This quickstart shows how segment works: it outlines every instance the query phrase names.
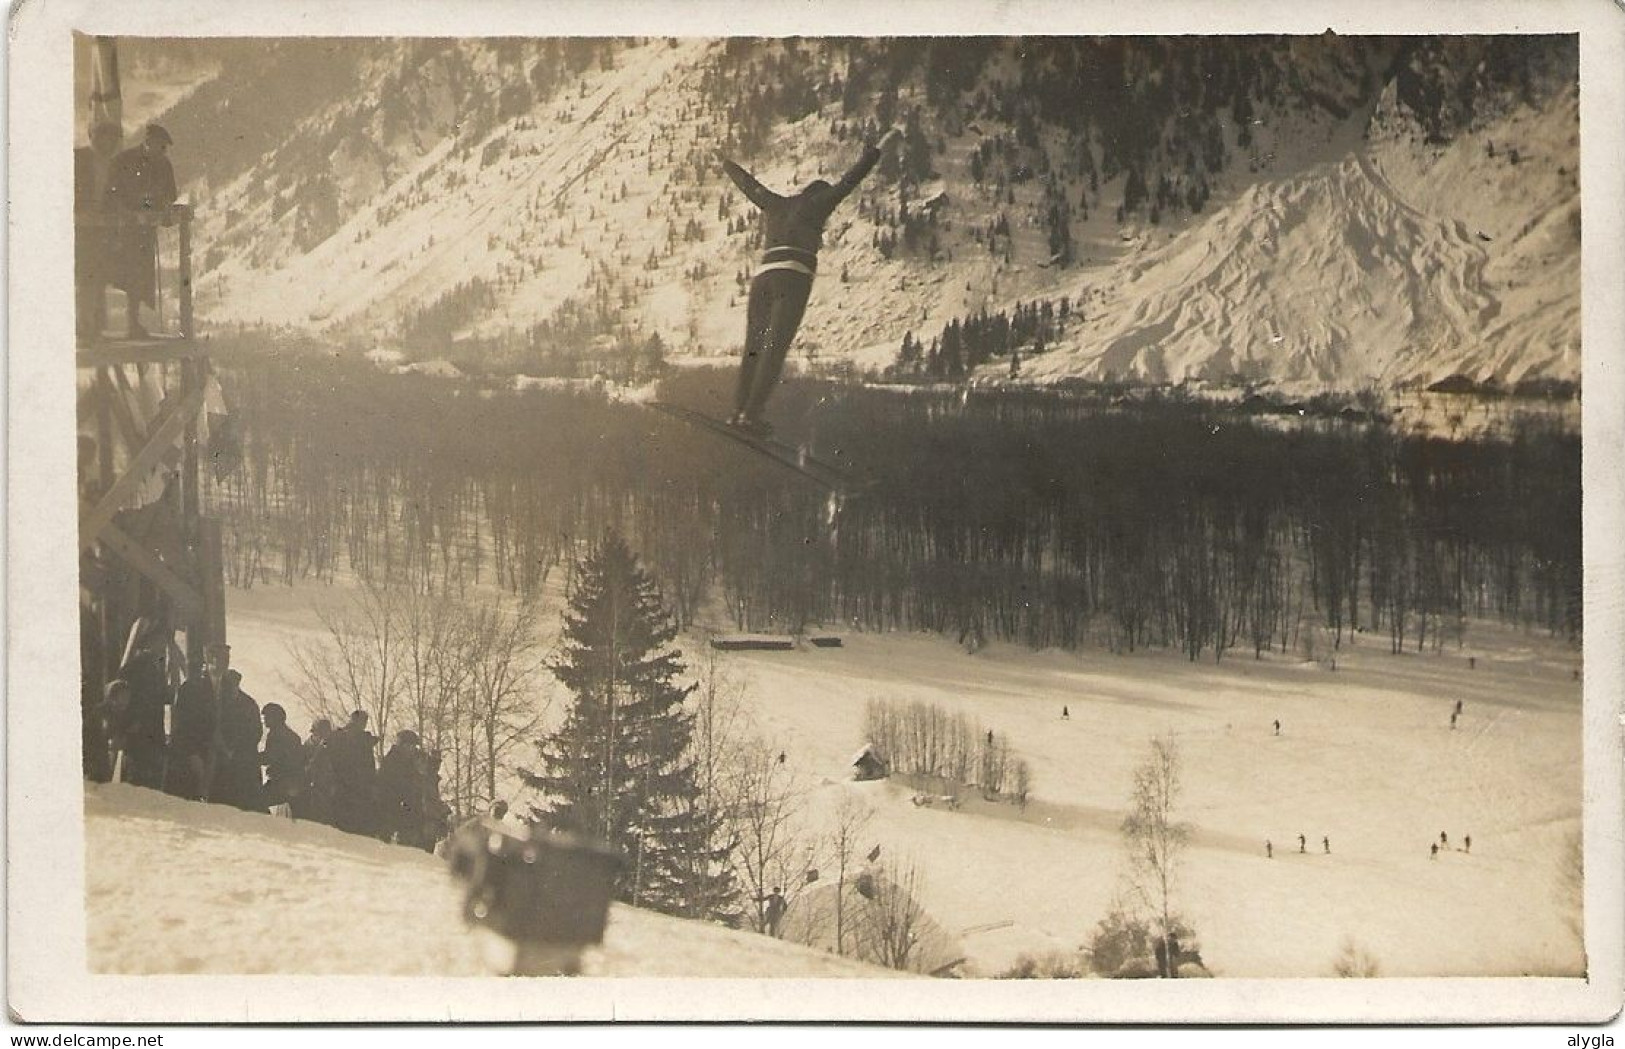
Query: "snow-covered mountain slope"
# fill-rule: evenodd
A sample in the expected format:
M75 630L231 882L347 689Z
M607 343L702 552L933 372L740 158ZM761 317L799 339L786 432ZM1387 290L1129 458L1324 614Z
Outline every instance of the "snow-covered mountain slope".
M461 917L461 895L445 861L412 848L386 844L326 827L181 800L138 787L87 784L85 817L87 946L90 971L104 973L243 973L472 976L502 975L501 939L467 929ZM613 904L603 946L584 955L585 976L880 977L897 974L761 936Z
M1066 297L1079 311L1060 336L1023 370L1023 378L1301 380L1345 389L1435 379L1579 378L1578 110L1572 44L1532 44L1520 66L1490 45L1308 38L1208 46L1210 54L1152 41L1118 57L1098 44L1087 60L1103 64L1061 79L1061 103L1049 108L1022 100L1056 88L1013 42L994 42L953 94L919 72L901 75L898 88L854 92L861 65L905 46L872 43L861 57L840 48L721 39L596 42L368 41L344 45L325 66L286 41L234 80L191 92L167 119L180 130L179 168L201 203L199 309L215 325L276 325L496 370L537 372L562 358L625 356L656 335L668 355L722 356L741 343L755 211L720 173L717 154L736 153L767 185L786 191L818 176L835 177L857 156L864 128L884 120L909 126L908 158L881 170L835 214L796 358L872 368L890 365L905 334L929 344L952 319ZM1065 90L1094 91L1120 59L1140 94L1120 99L1149 127L1131 149L1118 113L1065 106ZM255 157L227 148L223 161L210 154L247 106L288 100L276 142ZM1161 77L1197 63L1203 84L1233 67L1253 70L1223 99L1158 93ZM309 71L336 66L353 74L317 91Z
M1530 375L1575 376L1579 369L1578 243L1558 243L1569 233L1560 218L1540 218L1505 250L1460 219L1439 220L1407 202L1366 152L1357 150L1338 163L1318 165L1291 177L1261 181L1210 217L1112 269L1084 324L1068 339L1029 364L1033 376L1109 378L1308 381L1337 387L1357 378L1377 387L1464 374L1478 380L1516 381ZM1540 238L1550 264L1540 268L1524 264L1525 244ZM1487 208L1496 225L1506 225L1501 209Z

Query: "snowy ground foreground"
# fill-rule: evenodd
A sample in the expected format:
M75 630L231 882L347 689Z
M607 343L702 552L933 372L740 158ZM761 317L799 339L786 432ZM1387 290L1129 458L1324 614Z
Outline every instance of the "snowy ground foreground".
M1198 931L1205 961L1220 976L1324 976L1348 937L1376 956L1385 976L1577 973L1583 964L1557 896L1559 847L1579 825L1582 798L1580 654L1561 642L1478 622L1469 627L1466 646L1440 654L1390 656L1386 638L1365 634L1336 654L1336 666L1233 652L1220 663L1190 663L1174 653L1068 655L996 645L972 657L940 638L844 633L844 648L726 654L724 663L742 683L755 726L809 788L809 820L824 821L844 793L860 793L878 808L870 837L892 857L913 857L923 872L921 896L934 918L963 941L973 969L995 974L1024 952L1071 950L1082 944L1121 886L1122 848L1117 832L1137 765L1154 734L1173 733L1185 757L1183 818L1195 824L1195 840L1179 875L1179 905ZM922 700L970 712L1032 764L1036 789L1026 815L985 805L959 812L913 806L909 792L889 783L851 783L847 764L861 744L864 705L869 699ZM283 701L301 731L308 720L277 682L288 638L315 636L309 603L338 598L340 589L261 587L231 594L234 660L257 699ZM1428 846L1448 832L1451 849L1431 860ZM692 666L704 645L697 637L683 643ZM1457 698L1465 703L1457 730L1448 717ZM1297 854L1299 833L1308 838L1308 855Z
M378 842L325 827L175 799L154 791L120 785L86 785L86 870L88 959L91 971L106 973L267 973L474 976L499 974L506 960L500 938L467 929L461 918L459 889L443 860L417 850ZM603 946L584 957L584 974L603 976L886 976L886 972L764 937L615 905Z

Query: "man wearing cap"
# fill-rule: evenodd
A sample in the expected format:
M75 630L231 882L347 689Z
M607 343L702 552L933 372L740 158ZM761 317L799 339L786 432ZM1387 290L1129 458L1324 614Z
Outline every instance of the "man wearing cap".
M305 772L304 754L300 739L287 725L286 710L279 704L269 701L262 709L262 718L266 731L264 747L258 757L259 764L265 767L265 780L262 799L273 815L288 817L293 816L292 805L303 789Z
M168 760L163 786L167 793L191 800L202 800L210 796L219 743L219 696L229 664L229 648L222 644L211 644L205 647L203 673L193 673L178 689L174 703L168 747Z
M147 126L142 143L113 157L105 192L108 209L124 219L112 240L108 280L126 294L127 336L139 339L147 334L140 322L140 306L155 307L157 284L156 257L156 224L168 222L168 210L178 195L173 168L165 153L173 142L168 132L156 123Z
M367 729L369 719L366 712L358 709L352 712L349 722L341 729L334 733L330 745L334 777L334 823L341 830L370 836L377 832L377 772L373 751L378 738Z
M217 686L218 734L218 767L214 779L211 800L248 811L267 812L263 798L259 745L263 733L260 708L255 700L240 688L241 673L229 668L229 646L220 645L217 649L221 668Z

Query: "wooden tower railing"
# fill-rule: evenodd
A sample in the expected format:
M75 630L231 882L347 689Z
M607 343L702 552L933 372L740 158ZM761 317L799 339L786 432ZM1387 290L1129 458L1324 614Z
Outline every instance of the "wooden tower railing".
M81 591L87 627L99 632L100 667L83 669L98 682L117 669L117 653L130 623L138 616L155 616L173 630L185 630L188 665L196 666L205 644L226 639L220 530L217 522L202 515L199 419L204 412L212 371L205 347L195 340L192 294L191 243L192 208L178 204L145 222L178 228L177 280L178 332L126 339L101 334L78 349L80 434L92 434L93 447L81 445L78 549L81 555ZM122 220L105 212L77 216L76 235L103 236ZM135 513L135 504L160 467L168 479L162 494ZM149 420L139 417L137 392L160 405ZM126 458L115 474L115 445L125 448Z

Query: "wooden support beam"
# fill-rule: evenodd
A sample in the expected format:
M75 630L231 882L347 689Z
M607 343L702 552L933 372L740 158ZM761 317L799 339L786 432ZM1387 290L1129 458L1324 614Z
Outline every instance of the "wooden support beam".
M205 600L196 585L158 557L145 546L129 536L114 522L110 521L104 525L98 538L110 550L167 594L174 602L187 622L199 622L206 617Z
M115 380L112 367L104 367L98 371L103 378L103 395L109 398L113 416L128 447L133 450L141 448L145 442L145 437L130 408L128 399L124 395L130 388L126 382L118 381L124 378L122 374Z
M179 242L178 263L180 330L183 338L191 339L194 333L193 278L191 263L191 233L190 210L181 217L179 224Z
M112 431L111 412L112 391L106 375L102 374L94 381L99 391L96 400L98 445L97 452L98 475L97 480L99 492L104 494L111 485L113 476L113 451L110 436Z
M182 518L189 526L197 520L200 510L197 413L193 412L187 419L182 440L183 462L180 480L182 488ZM181 361L182 388L186 390L205 390L203 361ZM186 538L190 542L196 538L189 527Z
M86 368L132 364L154 363L203 357L208 353L207 345L187 338L154 336L148 338L115 340L76 351L77 367Z
M134 493L147 474L172 447L204 403L204 390L201 385L183 395L178 404L161 414L146 445L131 460L125 472L100 499L95 506L81 515L79 549L83 550L98 539L103 528Z
M204 638L210 642L227 642L226 607L223 573L223 540L220 520L203 516L198 521L199 530L198 561L204 607Z

